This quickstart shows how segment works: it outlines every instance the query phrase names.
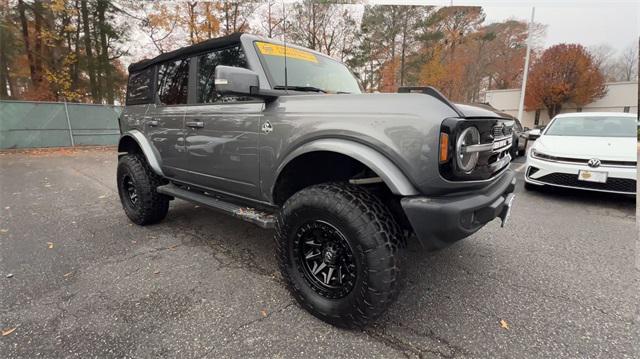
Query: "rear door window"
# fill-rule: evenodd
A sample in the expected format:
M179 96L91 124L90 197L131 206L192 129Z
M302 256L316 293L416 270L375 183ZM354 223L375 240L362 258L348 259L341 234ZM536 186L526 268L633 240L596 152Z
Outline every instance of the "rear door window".
M186 104L188 95L189 63L189 58L164 63L159 66L158 75L158 97L161 104L166 105L171 105Z
M236 96L228 96L222 97L217 94L214 83L215 71L216 66L220 65L247 68L247 63L245 55L240 45L218 50L202 55L198 57L197 93L196 100L197 103L208 103L234 101L241 100Z
M153 66L141 71L130 74L127 89L127 97L126 101L127 105L144 104L153 102L152 101L153 80L155 67Z

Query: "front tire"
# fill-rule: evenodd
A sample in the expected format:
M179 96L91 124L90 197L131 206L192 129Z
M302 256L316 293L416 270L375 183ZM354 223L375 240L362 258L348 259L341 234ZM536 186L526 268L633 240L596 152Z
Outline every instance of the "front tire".
M139 225L144 225L156 223L160 221L166 217L168 211L170 198L157 192L156 188L166 182L150 168L144 158L137 154L128 154L121 157L118 162L117 175L117 179L118 191L124 211L131 221Z
M349 328L362 327L384 312L395 298L399 273L398 262L398 248L401 238L400 228L387 208L379 199L361 187L338 183L331 183L312 186L299 191L286 201L278 218L275 237L279 266L288 288L300 305L315 316L333 325Z
M510 150L510 153L512 160L519 156L519 144L518 140L512 142L512 146Z
M522 150L518 149L518 155L521 156L525 156L526 154L526 152L528 144L528 140L525 140L525 142L524 146Z

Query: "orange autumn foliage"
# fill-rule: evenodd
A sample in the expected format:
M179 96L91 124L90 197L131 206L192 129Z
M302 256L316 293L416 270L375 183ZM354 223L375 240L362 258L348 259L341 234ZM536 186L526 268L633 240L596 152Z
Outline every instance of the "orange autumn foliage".
M533 64L527 84L525 102L526 108L532 110L546 108L550 119L560 112L564 104L570 103L580 107L603 97L606 93L604 77L594 62L592 56L583 46L575 44L559 44L547 49L537 61Z

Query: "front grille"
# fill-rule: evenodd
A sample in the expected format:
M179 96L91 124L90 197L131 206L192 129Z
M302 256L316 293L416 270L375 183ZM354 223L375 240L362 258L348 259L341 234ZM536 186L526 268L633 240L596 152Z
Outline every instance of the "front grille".
M563 157L553 156L545 154L539 154L539 153L534 156L540 158L555 161L567 162L571 163L588 165L589 159L584 159L568 157ZM624 167L636 167L637 163L633 161L627 161L605 160L601 160L601 166Z
M618 166L635 167L637 166L637 162L631 161L618 161L602 160L601 163L601 165L608 166Z
M631 193L636 193L636 180L632 179L616 178L608 178L606 183L602 183L582 181L578 180L578 176L573 174L559 173L552 173L535 179L534 180L549 184L553 184L567 186L589 189L612 191Z
M506 126L502 124L501 124L494 126L492 129L492 134L494 138L498 138L510 136L512 133L512 127Z

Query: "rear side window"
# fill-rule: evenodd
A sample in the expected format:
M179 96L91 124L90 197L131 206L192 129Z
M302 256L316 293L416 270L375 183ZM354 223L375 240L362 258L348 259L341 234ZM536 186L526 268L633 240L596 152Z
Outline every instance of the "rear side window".
M127 105L143 104L152 102L152 88L154 73L154 67L150 67L144 70L130 74L127 89L127 99L126 101Z
M211 103L221 101L236 101L240 99L236 97L221 98L216 92L214 84L215 71L215 67L220 65L247 68L247 64L245 55L239 44L235 46L211 52L198 57L198 70L197 97L196 101L199 103Z
M158 77L158 97L161 104L168 105L187 104L188 88L189 66L189 58L164 63L159 66Z

